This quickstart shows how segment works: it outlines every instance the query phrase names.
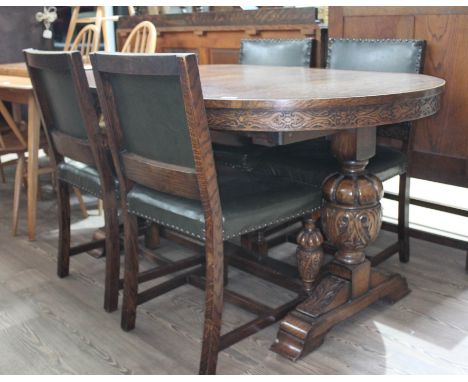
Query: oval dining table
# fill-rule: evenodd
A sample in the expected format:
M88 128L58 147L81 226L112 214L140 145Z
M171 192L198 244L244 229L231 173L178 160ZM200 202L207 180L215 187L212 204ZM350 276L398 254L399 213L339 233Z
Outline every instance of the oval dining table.
M323 205L321 210L322 228L326 238L338 249L333 260L323 269L322 235L308 219L298 237L297 261L307 297L281 321L277 337L270 349L291 360L296 360L321 345L327 332L335 325L360 311L380 298L395 302L409 293L407 281L399 275L386 275L372 268L365 256L365 248L377 238L381 226L382 212L380 201L383 195L382 181L365 170L370 158L376 154L376 126L415 120L433 115L439 110L445 81L434 77L416 74L371 72L285 67L233 65L207 65L199 67L209 129L250 135L287 133L301 140L314 138L314 134L331 136L333 155L341 162L341 171L326 178L323 184ZM309 163L311 168L319 163Z
M325 271L321 268L323 253L321 249L323 237L313 224L305 224L301 233L297 252L299 272L303 280L306 299L287 314L282 321L272 350L290 359L295 360L320 346L331 327L355 314L382 297L395 302L409 293L406 280L398 274L386 275L371 267L365 256L365 248L377 238L381 226L382 212L380 200L383 195L382 182L365 169L370 158L376 154L376 126L415 120L431 116L439 110L445 81L435 77L417 74L352 71L295 67L251 66L247 65L200 65L199 69L208 123L211 130L236 134L246 134L251 137L286 134L290 142L311 139L318 136L329 135L333 154L341 163L341 171L324 179L323 187L322 226L326 238L338 249L334 260L327 264ZM95 87L92 71L86 70L90 87ZM284 139L273 139L268 142L285 143ZM310 163L311 168L319 163Z

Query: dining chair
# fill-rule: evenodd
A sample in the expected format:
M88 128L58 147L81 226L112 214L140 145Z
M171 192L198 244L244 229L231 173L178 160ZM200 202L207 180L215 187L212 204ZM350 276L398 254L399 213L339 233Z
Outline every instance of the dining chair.
M305 38L303 39L245 39L241 40L240 47L239 63L245 65L291 66L298 66L311 67L312 58L313 38Z
M89 64L89 54L98 51L99 47L100 31L96 25L90 24L82 28L76 37L70 48L70 51L78 50L81 54L83 64Z
M312 52L314 41L311 37L301 39L241 39L239 62L242 65L294 66L303 67L311 67L312 63ZM235 147L229 141L227 144L223 143L230 135L224 132L216 132L218 140L213 145L215 158L218 163L222 163L228 166L235 167L246 168L247 162L250 158L260 155L266 150L266 147L253 143L248 139L238 140Z
M117 22L121 16L119 15L108 15L108 8L104 6L96 6L94 10L87 12L80 12L81 8L80 6L72 6L70 21L65 40L64 50L70 50L71 43L77 24L94 24L102 33L104 46L104 50L107 51L110 49L110 39L107 30L107 22ZM134 6L128 6L128 15L133 17L136 13Z
M126 40L122 49L121 52L126 53L155 53L156 49L157 36L156 29L153 23L147 21L143 21L135 26Z
M419 40L343 39L330 39L329 44L327 62L327 68L332 69L421 73L423 68L425 41ZM369 162L367 169L384 181L399 175L398 220L398 241L371 258L372 265L377 265L398 251L401 262L408 262L410 254L409 243L409 192L410 184L407 168L411 157L412 137L411 122L405 122L399 124L377 127L377 137L399 141L400 149L381 144L377 145L376 154ZM323 173L323 177L339 169L339 162L331 156L330 141L322 137L322 139L298 143L274 148L255 156L243 160L252 171L267 173L278 176L287 176L294 180L311 183L316 181L318 172ZM243 239L246 245L261 250L265 255L268 250L268 236L277 232L273 231L266 234L258 235Z
M104 133L98 126L98 115L95 101L92 96L83 66L81 54L77 51L63 52L51 52L26 49L24 53L35 96L39 106L42 122L46 129L53 157L57 170L59 241L58 246L57 273L59 277L66 277L69 273L70 257L104 245L106 257L104 308L109 312L116 310L118 305L120 255L118 213L118 184L115 177L110 154L103 137ZM69 185L103 199L104 204L105 240L97 240L72 247L70 235L70 212Z
M205 264L205 315L201 356L199 373L215 373L219 351L233 343L233 338L245 338L255 327L239 328L235 337L231 331L219 338L222 319L226 241L255 230L313 212L320 203L321 193L319 189L285 179L259 176L235 169L215 166L196 57L194 54L161 54L149 55L94 53L91 58L99 98L109 132L107 136L119 182L124 224L125 270L121 327L127 332L135 327L137 306L147 301L186 283L193 276L204 272L200 265ZM136 227L137 217L148 219L185 236L204 243L204 256L196 256L139 273ZM139 283L189 268L193 269L153 287L139 292ZM256 328L263 326L256 322Z

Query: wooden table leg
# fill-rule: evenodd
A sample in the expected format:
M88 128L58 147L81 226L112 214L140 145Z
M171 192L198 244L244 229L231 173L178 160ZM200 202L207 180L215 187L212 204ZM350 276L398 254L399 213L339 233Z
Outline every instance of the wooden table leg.
M35 100L32 94L28 101L28 171L27 175L28 185L27 193L28 215L28 234L29 240L35 240L36 232L37 195L38 185L38 157L40 134L40 121Z
M377 300L383 298L394 302L408 294L409 290L405 279L398 275L386 275L372 268L365 256L365 248L377 238L381 225L382 215L380 201L383 195L383 188L380 180L365 170L369 158L375 154L375 127L340 132L334 136L332 145L334 154L342 163L342 170L326 178L323 184L322 228L327 239L338 248L333 261L327 265L326 274L310 291L310 283L305 282L309 297L286 316L281 323L276 340L270 349L291 360L295 361L321 345L327 332L335 325L362 310ZM306 274L310 279L310 273L318 274L318 270L311 265L307 265L309 272L301 270L301 275ZM312 230L306 225L298 239ZM298 251L303 251L304 243L299 239ZM312 245L306 241L306 247Z

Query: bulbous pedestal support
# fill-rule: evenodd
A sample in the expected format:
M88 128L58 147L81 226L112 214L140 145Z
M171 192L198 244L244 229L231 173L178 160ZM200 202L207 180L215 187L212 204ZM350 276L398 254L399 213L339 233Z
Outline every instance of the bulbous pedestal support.
M368 161L352 161L343 163L343 172L333 174L326 178L323 185L322 227L326 238L338 248L335 256L338 261L347 264L359 264L365 261L365 248L376 239L381 228L382 212L380 200L383 196L383 186L379 178L366 172L365 167Z

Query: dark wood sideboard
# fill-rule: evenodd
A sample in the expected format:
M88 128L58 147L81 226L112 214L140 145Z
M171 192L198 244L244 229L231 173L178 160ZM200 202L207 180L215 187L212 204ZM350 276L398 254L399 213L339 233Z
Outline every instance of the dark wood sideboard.
M468 7L348 7L329 7L329 37L422 39L427 41L424 74L445 78L447 83L440 111L436 115L416 122L414 148L410 171L412 177L460 186L468 188Z
M327 37L327 29L316 21L317 8L278 8L247 11L213 12L164 15L128 16L119 18L117 33L117 46L120 50L133 27L143 20L149 20L156 26L158 35L157 40L157 52L193 52L198 54L200 64L238 64L240 41L247 38L299 38L312 37L316 42L314 49L314 67L324 66L324 62Z

